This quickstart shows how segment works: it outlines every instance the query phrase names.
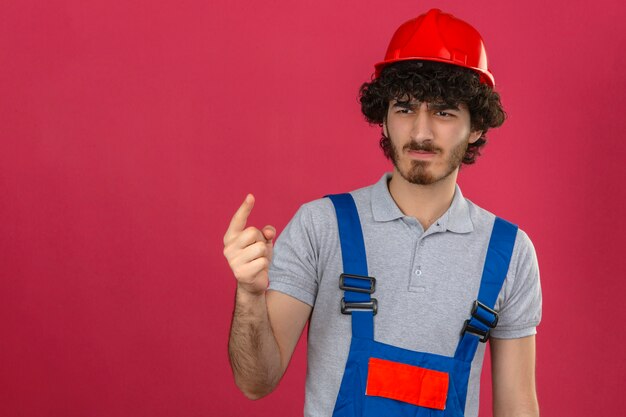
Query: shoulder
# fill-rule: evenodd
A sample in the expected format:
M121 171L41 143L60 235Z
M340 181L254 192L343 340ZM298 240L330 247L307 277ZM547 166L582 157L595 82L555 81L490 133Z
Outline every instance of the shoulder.
M534 247L530 238L526 232L519 226L516 220L499 216L479 206L470 200L466 198L469 214L475 228L491 228L495 222L496 216L508 222L513 224L518 228L515 241L514 252L514 256L520 253L526 253L530 251L534 251Z
M496 217L500 217L509 222L515 224L515 222L497 215L490 211L485 209L478 205L468 198L464 198L467 205L469 215L473 224L475 229L490 229L493 225L495 221Z
M332 203L329 198L324 197L304 203L300 207L291 222L296 222L312 232L319 234L326 229L332 226L335 222L335 213Z
M300 217L304 219L312 225L319 229L328 226L336 227L336 214L334 206L330 198L326 196L305 203L301 205L295 217ZM351 195L360 213L365 212L371 205L371 194L373 185L364 187L344 193Z
M465 200L467 204L469 214L475 230L482 230L486 240L490 236L496 217L499 217L504 220L515 225L517 228L508 274L508 279L511 280L517 275L519 275L520 269L531 267L537 269L537 259L534 245L527 232L519 226L516 220L499 216L479 206L467 198Z

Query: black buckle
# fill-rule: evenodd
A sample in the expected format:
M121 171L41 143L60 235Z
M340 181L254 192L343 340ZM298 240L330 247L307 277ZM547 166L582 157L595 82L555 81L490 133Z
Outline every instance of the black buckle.
M486 330L477 327L470 324L471 319L466 320L463 327L462 331L462 335L468 332L475 335L480 337L479 342L485 343L489 338L490 334L490 330L496 327L498 320L498 313L492 309L477 300L474 303L471 314L473 319L474 318L484 325L490 328ZM493 320L489 321L476 313L480 307L482 309L493 315Z
M472 310L471 315L485 325L491 328L495 328L498 322L498 313L484 304L477 300L475 300ZM493 316L493 320L487 321L482 317L477 314L479 308L485 310Z
M485 343L489 338L491 329L485 330L475 327L470 324L470 320L466 320L465 322L461 333L462 335L468 332L477 336L479 336L479 341L483 343Z
M374 293L375 289L376 280L374 277L370 277L357 275L342 273L339 280L339 289L346 291L350 291L360 293L366 293L370 294ZM363 288L350 286L345 284L345 278L351 278L361 280L365 280L369 281L369 289Z
M349 315L354 311L358 311L369 310L373 311L373 315L376 315L378 308L377 299L372 298L370 301L354 302L346 302L344 297L341 300L341 313Z

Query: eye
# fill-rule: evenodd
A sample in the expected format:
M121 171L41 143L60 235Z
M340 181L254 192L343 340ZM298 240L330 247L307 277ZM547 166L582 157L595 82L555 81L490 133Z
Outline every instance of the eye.
M409 108L398 108L396 111L396 113L405 114L411 114L415 112Z
M443 110L435 112L435 115L445 118L455 117L454 116L454 114L448 112Z

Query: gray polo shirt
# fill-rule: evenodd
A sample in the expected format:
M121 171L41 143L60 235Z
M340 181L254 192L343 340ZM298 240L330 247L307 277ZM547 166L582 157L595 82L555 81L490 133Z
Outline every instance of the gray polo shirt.
M457 184L450 208L425 231L415 218L403 215L388 191L389 174L385 174L376 184L351 192L356 203L362 225L370 275L377 279L376 297L379 309L374 321L374 340L408 349L453 357L460 338L461 329L477 296L485 257L495 216L464 198ZM338 286L339 275L343 272L335 211L330 199L324 198L303 205L277 239L270 271L270 289L282 292L313 306L309 327L305 411L305 417L331 417L348 354L351 336L351 317L340 313L340 301L343 295ZM492 338L517 338L534 335L541 316L541 294L537 261L534 248L528 236L520 229L517 234L509 270L495 307L500 316L498 325L492 332ZM485 346L481 343L472 364L465 415L471 417L477 416L480 376Z

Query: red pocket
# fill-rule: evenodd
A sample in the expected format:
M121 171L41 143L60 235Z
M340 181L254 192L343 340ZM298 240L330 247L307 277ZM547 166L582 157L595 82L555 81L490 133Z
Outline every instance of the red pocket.
M419 406L443 410L445 406L449 383L449 377L448 373L376 358L370 358L369 362L366 395L383 397L405 402Z

